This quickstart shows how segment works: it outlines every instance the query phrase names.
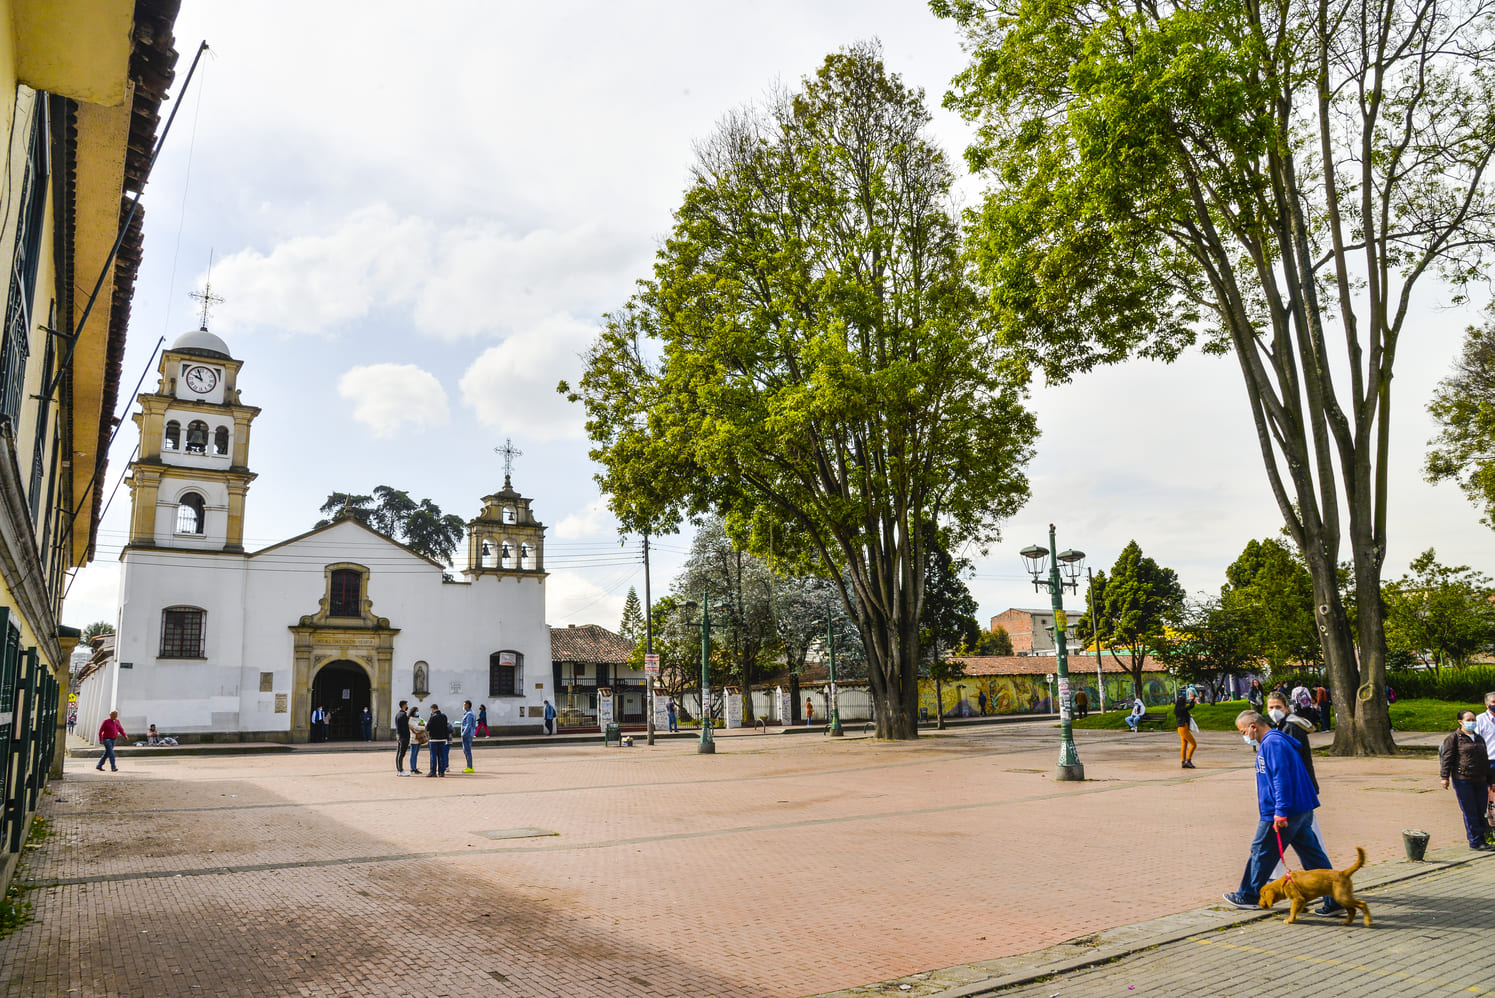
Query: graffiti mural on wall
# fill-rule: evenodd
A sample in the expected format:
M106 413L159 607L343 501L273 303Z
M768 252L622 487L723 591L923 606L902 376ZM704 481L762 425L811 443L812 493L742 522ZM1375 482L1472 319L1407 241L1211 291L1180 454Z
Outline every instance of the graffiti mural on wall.
M983 715L1030 713L1054 713L1058 709L1051 699L1051 688L1042 675L966 677L943 685L941 700L945 717L971 717ZM1171 688L1166 674L1143 673L1142 699L1148 707L1168 705L1172 702ZM1105 702L1108 707L1131 700L1131 682L1129 677L1108 675L1105 679ZM1085 690L1091 710L1099 710L1101 701L1094 675L1084 676L1071 671L1072 691ZM919 682L920 708L930 717L935 716L937 709L935 682L922 678Z

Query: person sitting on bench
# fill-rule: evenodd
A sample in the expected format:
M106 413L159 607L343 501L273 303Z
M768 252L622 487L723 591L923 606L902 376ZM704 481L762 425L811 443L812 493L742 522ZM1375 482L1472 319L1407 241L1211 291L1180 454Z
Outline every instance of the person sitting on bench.
M1131 713L1124 719L1132 732L1136 734L1140 722L1146 713L1146 709L1142 700L1139 696L1134 698Z

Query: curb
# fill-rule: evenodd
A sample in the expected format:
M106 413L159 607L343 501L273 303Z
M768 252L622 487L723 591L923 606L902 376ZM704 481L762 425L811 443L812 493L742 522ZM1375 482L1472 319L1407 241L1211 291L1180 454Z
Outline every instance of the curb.
M949 967L818 995L812 998L868 998L892 994L923 998L970 998L1092 967L1188 938L1281 915L1281 910L1239 911L1221 906L1204 907L1093 933L1027 953ZM1448 846L1427 862L1393 861L1368 869L1369 877L1357 877L1357 890L1369 890L1459 868L1487 857L1479 855L1460 855L1467 850ZM1086 947L1083 953L1076 953L1076 947Z

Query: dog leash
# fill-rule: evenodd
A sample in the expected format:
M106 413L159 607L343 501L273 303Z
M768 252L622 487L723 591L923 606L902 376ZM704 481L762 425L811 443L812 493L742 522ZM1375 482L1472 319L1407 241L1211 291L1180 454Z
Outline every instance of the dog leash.
M1291 869L1286 865L1285 856L1285 852L1280 835L1280 831L1274 822L1273 826L1279 847L1279 857L1285 871L1286 871L1285 878L1288 882L1292 882Z

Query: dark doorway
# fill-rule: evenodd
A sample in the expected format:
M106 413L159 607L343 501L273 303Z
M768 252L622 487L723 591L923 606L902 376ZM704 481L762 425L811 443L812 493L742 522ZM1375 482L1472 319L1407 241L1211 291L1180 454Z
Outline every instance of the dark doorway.
M363 709L371 706L370 682L363 667L351 661L341 660L329 663L316 674L312 684L312 709L321 704L328 712L328 741L362 740L361 720Z

